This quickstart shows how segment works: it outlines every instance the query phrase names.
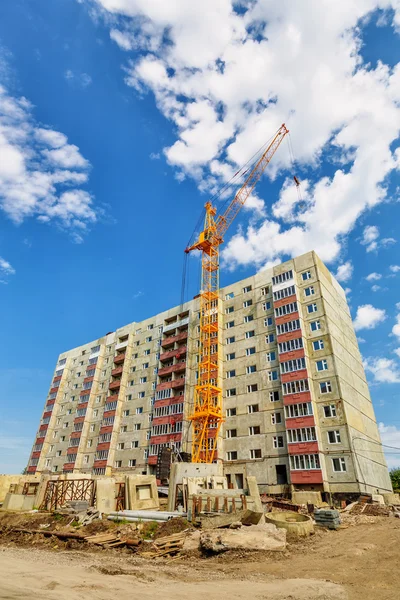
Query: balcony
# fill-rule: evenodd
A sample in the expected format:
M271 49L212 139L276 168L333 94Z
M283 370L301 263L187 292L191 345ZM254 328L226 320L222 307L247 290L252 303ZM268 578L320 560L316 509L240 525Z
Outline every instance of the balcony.
M87 408L88 404L88 402L84 402L77 405L77 410L79 410Z
M52 413L52 411L46 411L48 412L44 412L43 415L43 419L46 419L51 417Z
M115 395L111 395L106 398L106 403L115 402L113 401L118 401L118 394L113 394Z
M181 346L181 347L164 353L160 355L160 361L163 362L172 358L184 356L187 352L187 346Z
M54 383L59 382L61 380L62 376L61 374L60 376L58 376L54 377L53 382Z
M56 387L52 387L49 392L50 396L52 394L57 394L57 393L59 389L59 388L57 385Z
M35 473L37 468L36 466L30 466L27 468L27 472L30 473Z
M281 381L282 383L286 383L295 380L302 379L306 379L308 378L308 374L307 369L302 369L300 370L294 371L287 373L281 374Z
M163 333L165 333L174 329L182 327L188 325L189 321L189 317L186 318L179 321L176 321L168 325L164 326L163 331Z
M178 342L187 339L188 334L187 331L186 331L174 336L170 336L164 339L161 344L161 347L167 347L172 345L176 342Z
M107 450L109 450L110 446L110 442L104 442L102 443L98 443L97 448L96 446L96 451Z
M322 470L290 470L290 479L292 484L306 484L304 485L324 483L323 482Z
M85 377L83 383L86 384L84 383L89 383L93 381L94 378L93 375L91 376Z
M80 430L81 431L77 431L71 432L70 437L70 439L79 439L81 437L82 431Z
M117 354L114 358L114 363L117 364L123 363L125 359L126 355L125 353L119 353L121 354Z
M72 472L74 468L75 464L76 463L73 462L69 463L64 463L63 468L63 472Z
M159 377L172 373L181 372L186 370L186 361L180 363L159 369L158 374Z
M114 368L111 372L111 375L114 377L120 375L122 375L123 370L123 366L119 366L121 367Z
M94 365L89 365L86 370L86 373L88 377L92 377L94 376L94 372L96 369L97 364L92 364Z
M100 428L99 435L99 436L108 433L112 433L113 429L113 425L108 426L104 426L104 425Z
M127 347L128 345L128 339L127 339L123 341L122 341L117 344L116 343L115 349L116 351Z
M116 390L120 388L121 384L121 380L119 378L119 380L111 382L109 385L109 389L112 390Z

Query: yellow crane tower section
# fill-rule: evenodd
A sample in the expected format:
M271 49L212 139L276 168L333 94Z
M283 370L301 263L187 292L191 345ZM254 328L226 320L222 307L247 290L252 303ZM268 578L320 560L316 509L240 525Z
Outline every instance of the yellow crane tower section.
M257 182L285 137L290 132L283 123L269 145L255 164L250 173L223 214L216 217L217 210L209 201L205 205L205 217L204 228L196 242L185 250L186 254L196 249L201 251L200 327L200 335L198 355L198 377L195 387L192 413L189 418L192 422L192 461L198 463L212 463L217 457L217 445L219 432L223 421L221 364L222 341L220 332L219 297L219 249L223 241L223 236L252 192Z

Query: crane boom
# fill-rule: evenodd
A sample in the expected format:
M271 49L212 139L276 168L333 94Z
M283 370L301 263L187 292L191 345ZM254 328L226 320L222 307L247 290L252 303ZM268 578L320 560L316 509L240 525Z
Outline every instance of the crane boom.
M196 242L185 250L186 254L196 249L201 251L202 270L200 296L200 334L198 356L198 372L192 413L189 417L193 425L192 452L192 462L212 463L217 457L217 445L219 431L224 420L222 409L222 362L220 358L222 345L222 339L219 294L219 248L223 241L223 236L252 192L256 184L284 138L289 132L284 123L276 133L272 141L256 163L245 181L224 213L215 219L216 210L209 201L205 206L206 212L204 228Z

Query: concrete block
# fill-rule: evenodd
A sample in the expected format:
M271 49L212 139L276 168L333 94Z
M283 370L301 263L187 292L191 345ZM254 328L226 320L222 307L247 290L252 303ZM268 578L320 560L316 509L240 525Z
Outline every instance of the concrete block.
M35 496L27 496L20 494L15 494L7 493L3 503L3 509L11 511L25 511L32 510L34 506Z
M96 507L99 512L107 514L111 512L116 510L116 483L114 478L100 478L96 480Z
M170 472L169 483L168 504L167 511L175 511L177 486L183 484L183 478L203 478L216 476L219 477L223 475L222 465L218 464L192 463L185 463L181 462L177 463L172 463Z
M127 475L125 479L125 505L127 510L144 510L159 509L159 502L156 478L150 475Z
M383 495L379 494L373 494L372 497L372 502L380 505L384 505L385 504L384 497Z
M22 510L25 511L29 511L35 508L35 496L24 496L24 499L22 505Z
M256 477L252 476L248 476L246 479L249 496L253 499L253 504L252 509L256 512L264 513L263 505L262 505L257 482Z
M265 522L264 524L254 525L237 529L216 529L203 532L200 536L200 544L202 549L207 552L218 553L234 549L239 549L277 551L284 551L286 547L286 531L283 529L278 529L273 525Z
M400 495L397 493L384 493L386 494L382 494L384 501L386 505L400 505Z
M317 491L293 491L291 500L294 504L298 504L300 505L310 503L308 504L313 504L316 506L320 506L323 504L322 500L321 493Z

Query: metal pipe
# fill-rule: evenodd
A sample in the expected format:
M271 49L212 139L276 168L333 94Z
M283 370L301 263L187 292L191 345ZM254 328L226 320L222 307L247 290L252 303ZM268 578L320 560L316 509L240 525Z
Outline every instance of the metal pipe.
M130 510L125 510L123 511L112 511L108 514L115 516L117 516L121 518L132 517L155 520L168 520L175 517L182 516L186 515L183 513L172 512L156 511L152 511L140 510L136 511Z
M113 515L109 515L106 519L113 521L119 521L123 520L129 522L156 522L163 523L166 521L164 520L154 519L150 519L135 517L125 517L121 518L117 516Z

